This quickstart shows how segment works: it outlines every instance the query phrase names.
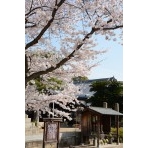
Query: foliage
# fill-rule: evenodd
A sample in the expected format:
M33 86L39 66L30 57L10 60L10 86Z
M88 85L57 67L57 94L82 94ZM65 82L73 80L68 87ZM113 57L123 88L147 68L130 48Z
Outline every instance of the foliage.
M83 76L77 76L79 77L75 77L74 76L73 81L79 81L80 82L81 81L85 81L89 79L85 76L81 77Z
M105 139L107 144L109 143L109 140L107 139Z
M122 18L123 17L122 10L122 0L101 0L103 1L97 0L88 1L76 0L25 0L25 80L26 92L25 96L26 102L26 110L40 110L48 112L53 115L52 109L48 106L53 102L58 105L62 108L69 111L71 108L68 104L74 105L78 102L76 98L79 93L77 87L72 84L72 78L80 76L87 76L92 67L98 65L98 61L97 63L92 61L107 50L93 50L97 43L96 41L97 35L102 35L108 40L112 39L114 40L118 37L114 30L119 29L120 34L122 39L122 29L123 25ZM54 111L54 115L58 116L62 116L69 117L69 113L55 108ZM49 88L57 92L53 94L41 93L39 92L46 92ZM32 85L29 85L30 81Z
M103 143L106 144L107 143L105 138L104 140L103 138Z
M123 127L120 127L119 130L119 138L123 138ZM116 134L117 132L117 128L111 128L111 132L112 134Z
M35 81L36 88L40 93L51 94L52 94L52 91L55 90L61 90L62 88L62 86L63 82L57 78L51 77L52 78L48 78L47 81L42 81L41 78L36 78Z
M108 136L108 138L112 138L113 136L111 131Z
M99 143L102 145L104 144L102 139L98 141L100 142Z
M114 108L115 103L119 103L120 108L119 108L122 113L123 109L123 86L122 82L120 82L113 78L114 79L110 79L106 81L104 81L94 82L91 86L90 92L91 91L95 92L93 96L88 100L88 102L92 102L92 106L102 106L103 102L107 102L109 107Z

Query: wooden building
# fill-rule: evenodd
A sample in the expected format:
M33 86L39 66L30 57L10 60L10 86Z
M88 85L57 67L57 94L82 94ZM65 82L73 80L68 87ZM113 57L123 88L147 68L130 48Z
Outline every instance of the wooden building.
M82 143L88 144L90 138L94 138L97 137L97 139L102 139L103 138L102 136L106 134L109 134L111 129L111 116L118 116L123 114L110 108L102 107L90 107L92 106L85 108L81 116L81 137ZM99 140L98 141L99 144Z

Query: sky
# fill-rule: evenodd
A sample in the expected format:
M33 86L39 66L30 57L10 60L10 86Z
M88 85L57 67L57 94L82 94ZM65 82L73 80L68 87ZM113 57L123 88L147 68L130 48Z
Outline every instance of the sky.
M113 77L113 76L119 81L123 81L123 46L118 43L122 41L118 38L117 41L109 40L109 41L105 39L105 36L99 35L94 35L94 38L98 40L97 41L98 45L92 49L95 50L107 50L107 52L99 56L99 59L96 59L96 62L101 61L99 65L91 69L90 73L91 74L87 76L89 80L90 79L95 79L106 78ZM53 44L60 48L59 44L57 44L57 40L54 39L53 42ZM117 30L114 32L118 34L116 35L119 35L119 30Z
M107 49L107 52L102 55L100 55L100 59L99 60L101 61L99 65L100 66L95 67L91 70L90 75L87 77L90 79L97 79L102 78L113 77L113 76L119 81L123 81L123 46L116 41L108 41L103 37L98 37L98 44L95 48L96 50L101 49Z

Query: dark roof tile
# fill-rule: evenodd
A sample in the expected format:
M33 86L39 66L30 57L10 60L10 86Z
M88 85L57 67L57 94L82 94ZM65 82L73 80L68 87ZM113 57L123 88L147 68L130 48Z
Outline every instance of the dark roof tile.
M110 108L96 107L94 107L90 106L89 109L90 109L101 114L106 115L123 115L123 114Z

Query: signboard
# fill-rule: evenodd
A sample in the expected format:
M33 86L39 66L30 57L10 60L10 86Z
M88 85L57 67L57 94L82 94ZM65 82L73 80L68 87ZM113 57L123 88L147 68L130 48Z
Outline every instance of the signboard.
M43 118L44 124L43 139L43 148L45 148L45 143L57 143L57 148L58 148L59 138L59 130L60 122L62 122L62 118Z
M58 123L57 122L51 123L52 122L47 122L46 125L46 136L45 141L48 142L57 142L58 138Z

